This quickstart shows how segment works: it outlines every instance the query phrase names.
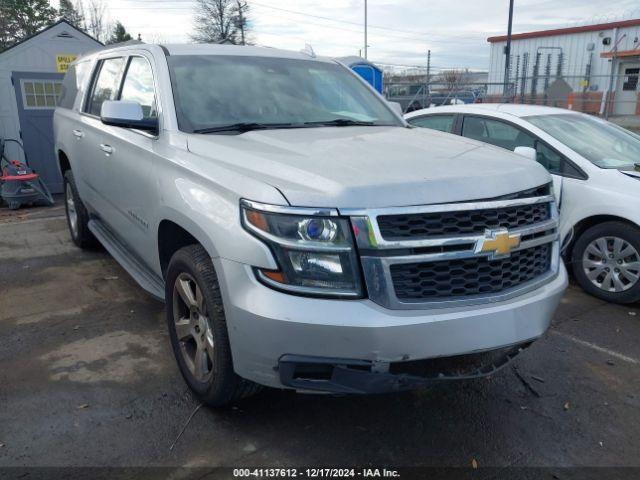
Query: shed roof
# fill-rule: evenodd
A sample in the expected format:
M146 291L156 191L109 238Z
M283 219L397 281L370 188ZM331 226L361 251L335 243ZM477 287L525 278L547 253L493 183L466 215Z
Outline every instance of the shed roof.
M1 56L12 49L18 46L35 39L49 30L59 25L64 24L70 28L78 32L92 40L99 45L103 46L104 44L82 30L76 27L65 19L61 19L36 33L17 42L12 45L4 50L0 52L0 56Z

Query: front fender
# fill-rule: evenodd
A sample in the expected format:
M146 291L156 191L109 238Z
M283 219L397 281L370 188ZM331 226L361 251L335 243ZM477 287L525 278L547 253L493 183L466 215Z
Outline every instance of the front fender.
M156 233L162 220L172 221L187 231L200 242L212 258L222 258L262 268L276 269L277 265L267 245L243 229L240 219L240 198L261 199L267 203L286 204L284 197L273 187L246 179L233 172L217 171L216 180L197 174L181 165L173 164L165 174L157 176L161 202L156 211L155 228ZM160 273L159 258L155 267ZM225 178L227 172L234 178Z

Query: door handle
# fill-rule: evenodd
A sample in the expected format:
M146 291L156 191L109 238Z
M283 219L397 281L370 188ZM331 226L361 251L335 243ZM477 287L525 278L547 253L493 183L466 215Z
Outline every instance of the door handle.
M112 154L113 153L113 149L110 145L104 144L100 144L100 149L108 155Z
M83 137L84 137L84 132L80 130L76 129L73 130L73 135L79 139Z

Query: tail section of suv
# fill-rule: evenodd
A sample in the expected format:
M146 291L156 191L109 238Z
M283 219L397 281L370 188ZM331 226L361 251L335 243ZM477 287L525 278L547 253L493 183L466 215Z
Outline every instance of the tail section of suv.
M409 127L368 84L335 61L271 49L225 46L158 46L132 45L102 51L77 60L64 81L62 103L54 115L56 149L66 181L67 207L71 236L81 248L98 239L147 291L166 302L167 323L175 356L187 384L207 404L222 405L255 392L259 385L305 391L368 393L402 390L441 381L485 375L498 369L545 332L566 285L566 273L559 260L557 212L548 174L538 164L476 142Z

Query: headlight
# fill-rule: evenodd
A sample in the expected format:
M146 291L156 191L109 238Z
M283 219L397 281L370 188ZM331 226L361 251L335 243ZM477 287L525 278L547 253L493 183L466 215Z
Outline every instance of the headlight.
M330 216L310 214L308 209L299 209L299 215L294 208L286 208L286 213L277 213L278 209L248 201L241 200L242 221L244 228L267 244L273 253L279 266L277 271L260 269L256 269L257 276L264 283L272 287L298 294L338 297L360 298L363 294L358 261L348 219Z

